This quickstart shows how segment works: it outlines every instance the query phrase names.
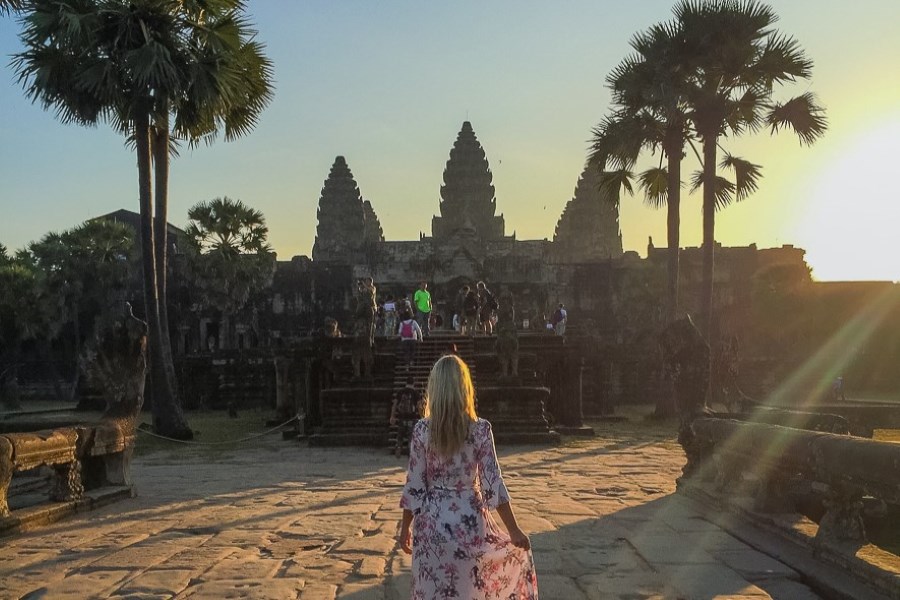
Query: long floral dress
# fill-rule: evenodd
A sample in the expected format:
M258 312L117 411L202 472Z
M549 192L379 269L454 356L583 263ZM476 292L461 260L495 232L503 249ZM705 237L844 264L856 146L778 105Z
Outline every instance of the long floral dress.
M510 500L498 465L490 422L480 419L472 424L464 446L452 457L442 457L429 448L429 420L421 419L414 427L410 447L410 457L406 483L400 505L413 512L412 599L417 600L455 598L466 600L538 600L537 581L531 552L514 546L507 533L498 526L489 510Z

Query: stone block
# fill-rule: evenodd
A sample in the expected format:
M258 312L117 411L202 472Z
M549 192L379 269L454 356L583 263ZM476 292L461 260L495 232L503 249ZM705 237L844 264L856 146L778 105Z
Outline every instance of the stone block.
M185 600L189 599L244 600L295 600L299 597L306 598L305 581L296 579L209 579L191 586L178 597ZM333 596L324 595L319 597L325 599L333 599ZM308 598L317 597L309 594Z
M375 536L350 538L345 540L336 546L333 551L336 554L357 554L383 556L390 554L395 548L397 543L394 538L383 535L377 535Z
M538 576L538 582L541 598L549 599L568 600L588 600L584 592L577 584L575 580L569 577L557 574L548 574L542 575L539 571Z
M107 598L119 584L131 576L133 572L122 570L112 570L110 571L94 571L87 573L77 573L47 585L37 587L24 596L30 598L39 599L39 598L59 600L83 600L87 598Z
M361 562L357 572L359 576L367 578L380 578L384 576L386 564L386 559L379 557L365 557Z
M749 582L735 571L719 563L701 564L680 563L663 565L660 570L667 579L667 588L671 594L679 594L684 597L691 598L726 598L733 599L750 598L767 599L771 597L764 590Z
M143 596L152 597L174 597L183 590L187 588L196 571L189 569L167 569L163 570L155 569L142 573L119 588L112 594L111 598L126 598L130 599Z
M716 558L748 580L755 583L769 579L792 579L797 581L801 579L798 573L786 565L766 555L748 547L742 550L726 550L715 553Z

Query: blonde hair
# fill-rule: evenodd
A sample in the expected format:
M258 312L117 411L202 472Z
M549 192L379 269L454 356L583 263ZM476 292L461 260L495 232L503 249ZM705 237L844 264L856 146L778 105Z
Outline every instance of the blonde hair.
M447 355L442 357L434 364L427 383L425 417L430 419L430 446L440 455L448 457L456 453L463 445L468 435L470 424L476 420L474 389L469 369L465 362L456 355Z

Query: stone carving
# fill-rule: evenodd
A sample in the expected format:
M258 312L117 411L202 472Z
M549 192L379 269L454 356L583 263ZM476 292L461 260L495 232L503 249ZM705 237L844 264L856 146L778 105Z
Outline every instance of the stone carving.
M492 175L484 151L475 135L470 122L465 121L458 135L445 168L441 190L440 216L434 216L432 223L432 233L435 239L444 239L456 237L472 237L481 240L498 240L504 237L505 225L503 215L496 216L495 188L492 184Z
M497 298L498 305L497 312L497 323L495 328L497 337L496 350L500 364L501 378L518 377L518 333L515 318L514 296L504 286Z
M125 431L132 432L143 404L145 379L148 366L147 359L147 324L133 315L131 305L125 302L125 311L118 320L100 329L96 336L91 350L82 357L82 364L88 378L98 389L102 389L107 402L107 409L104 415L104 421L116 421L122 423Z
M799 512L798 499L808 504L810 491L818 495L826 511L819 521L815 539L817 546L852 556L868 541L863 515L863 498L867 497L883 504L896 506L900 501L900 447L893 443L767 424L716 418L698 418L693 422L694 447L702 451L693 456L697 463L690 470L710 470L716 485L713 491L723 496L738 496L748 491L754 495L754 508L759 511L793 513ZM691 478L688 490L695 489L699 478ZM756 482L755 489L748 487L747 482Z
M706 413L706 398L709 382L709 366L710 350L708 344L689 316L685 316L672 322L661 334L659 343L663 358L664 368L674 384L675 402L679 417L678 441L684 449L688 459L684 474L689 475L698 462L695 455L697 451L691 426L694 419Z
M353 325L353 341L351 359L355 380L362 376L367 380L371 380L372 374L375 322L375 289L369 280L368 284L363 281L358 282Z
M368 227L371 232L367 238L367 227L366 210L359 189L343 156L337 156L328 177L324 183L319 202L317 234L313 249L313 260L330 262L339 261L353 263L366 240L373 236L379 237L380 225L372 210L371 214L375 222Z
M557 224L553 239L555 251L558 259L564 262L588 262L622 256L623 250L617 199L607 191L601 189L597 170L586 167L578 181L574 192L574 196L567 204Z

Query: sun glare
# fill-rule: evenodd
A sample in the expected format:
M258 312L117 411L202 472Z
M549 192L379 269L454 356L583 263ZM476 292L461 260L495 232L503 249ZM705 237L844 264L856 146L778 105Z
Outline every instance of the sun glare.
M900 152L900 114L877 128L849 141L828 165L817 176L809 191L804 220L798 226L797 242L808 251L807 258L818 280L883 280L900 281L900 252L897 247L900 230L900 184L896 175L900 169L896 159Z

